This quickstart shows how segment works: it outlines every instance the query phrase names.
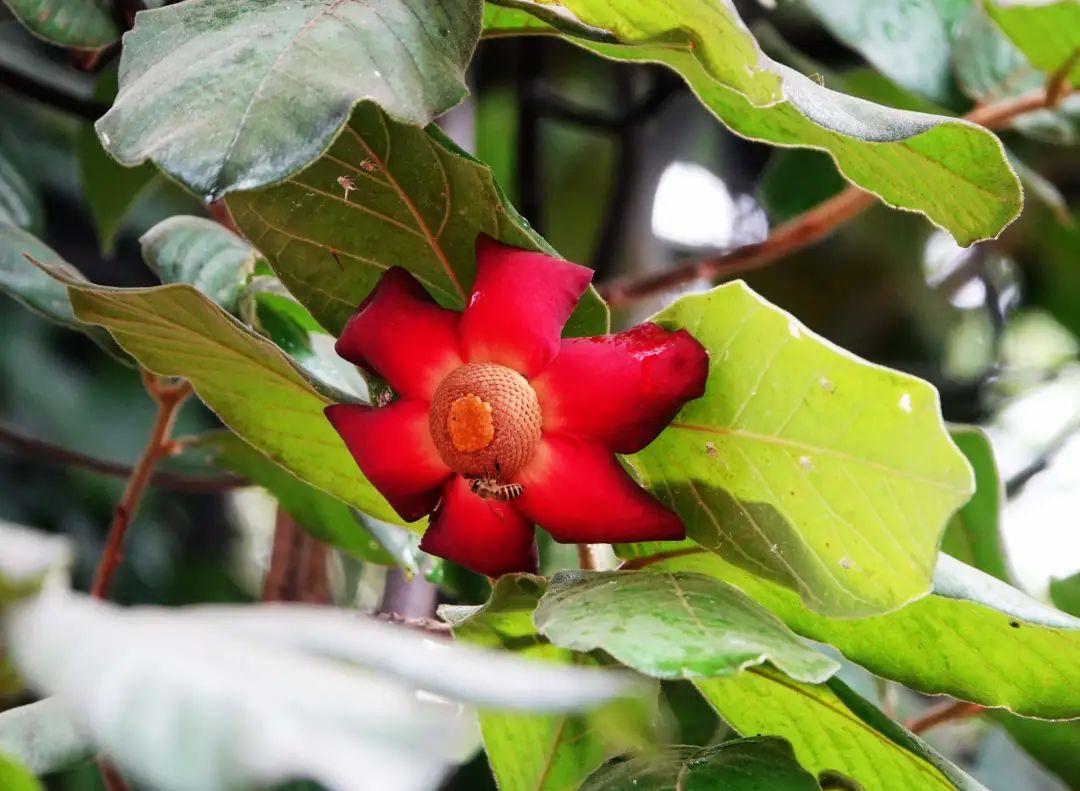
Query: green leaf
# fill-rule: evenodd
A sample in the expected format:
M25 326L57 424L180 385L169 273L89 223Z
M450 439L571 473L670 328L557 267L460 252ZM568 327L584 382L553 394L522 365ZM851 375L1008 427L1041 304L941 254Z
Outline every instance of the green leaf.
M620 716L633 720L641 716L640 710L624 702L587 714L532 715L486 710L479 711L480 727L485 749L500 791L572 791L607 757L611 732ZM495 584L489 602L479 607L440 607L438 614L452 625L456 639L491 649L508 650L533 660L563 664L575 664L582 660L570 651L553 645L538 634L532 620L532 614L544 590L545 579L526 575L504 575Z
M784 740L769 736L735 740L704 748L672 747L661 752L608 763L591 775L581 787L580 791L624 791L631 788L640 791L811 791L818 789L818 781L796 762L791 745Z
M971 0L803 0L803 2L836 38L861 54L882 73L898 84L936 101L948 104L956 101L957 95L951 72L951 32L954 25L971 10Z
M58 699L47 698L37 702L9 709L0 713L0 752L16 759L33 772L40 775L61 770L93 755L94 749L74 728Z
M371 485L360 474L346 449L322 413L325 406L341 398L317 388L278 347L254 333L194 288L181 284L139 289L118 289L68 281L69 294L78 319L107 328L117 342L146 368L157 374L188 378L200 398L240 437L302 480L379 519L400 524L400 519Z
M680 300L652 318L664 327L690 331L711 353L710 373L704 396L688 404L650 447L628 458L650 490L680 514L692 539L745 569L795 589L812 609L831 615L865 615L895 609L928 592L939 540L948 518L972 495L972 471L943 428L936 389L924 381L862 361L819 337L738 281Z
M0 754L0 787L8 791L44 791L44 788L28 770L20 764Z
M0 226L13 226L34 233L40 232L43 222L43 210L37 193L4 150L0 147Z
M1034 68L1028 59L981 10L970 14L958 30L954 47L954 60L957 79L964 92L976 102L987 103L1002 102L1043 87L1047 80L1046 75ZM1036 139L1059 144L1074 144L1080 140L1080 101L1074 96L1069 96L1055 109L1046 108L1025 113L1012 120L1011 127Z
M89 50L97 50L116 42L120 37L120 31L110 3L106 0L3 0L19 21L36 36L50 43L61 46Z
M952 235L962 245L995 236L1018 215L1022 205L1021 189L997 138L983 128L961 120L888 108L826 89L797 72L760 56L782 80L783 102L757 108L741 94L715 80L691 52L655 44L625 46L570 39L575 43L608 58L633 62L659 62L680 73L701 101L727 126L741 136L779 146L811 148L829 152L846 179L872 193L894 208L919 212ZM515 12L487 16L486 35L535 31L535 22L521 19L527 15ZM637 0L620 0L611 7L622 9L630 20ZM585 24L594 24L592 16L577 14Z
M835 678L823 684L812 685L794 681L771 669L755 668L731 678L699 680L694 683L723 719L741 734L773 734L789 740L800 764L819 777L824 773L838 773L854 780L863 791L890 791L894 789L921 791L925 789L974 791L983 787L944 759L926 744L886 716Z
M534 621L539 632L558 646L584 652L600 649L627 666L651 676L667 679L732 675L766 660L797 680L823 682L840 666L800 640L769 612L732 587L706 575L692 573L620 572L561 572L555 575L535 612Z
M164 284L185 283L196 288L229 312L236 313L238 300L247 280L262 259L261 255L244 240L217 222L205 218L177 215L158 223L140 238L143 258Z
M712 553L700 552L658 562L650 568L708 574L731 583L775 614L792 629L805 637L834 645L845 657L876 674L928 694L946 694L989 707L1002 707L1025 716L1052 719L1080 717L1080 621L1036 601L996 579L943 555L935 576L935 593L890 614L854 620L824 618L804 607L793 593L732 565Z
M399 562L368 531L352 509L342 501L306 483L230 432L220 431L202 435L193 446L209 451L215 463L226 469L230 470L267 489L278 501L281 507L295 519L298 524L318 539L362 560L385 565L393 565Z
M1056 73L1065 66L1080 48L1080 4L1075 0L994 0L988 0L985 6L990 15L1036 67L1048 73ZM1073 60L1068 73L1069 82L1080 87L1080 60Z
M254 188L289 176L324 152L340 131L358 100L373 99L398 121L423 126L465 96L464 73L479 36L481 0L386 0L375 5L359 0L219 0L213 3L184 3L139 13L134 28L125 38L120 70L120 92L113 107L96 125L105 148L122 163L132 165L150 159L191 190L211 200L233 190Z
M65 286L38 268L26 256L63 273L65 277L74 280L84 280L81 274L49 247L27 232L15 227L0 225L0 290L34 312L53 322L85 334L106 352L125 364L130 364L130 360L106 332L78 320L74 316Z
M444 307L463 309L475 272L475 238L482 232L519 247L553 252L506 200L487 167L457 148L435 127L424 130L390 120L373 104L364 102L356 111L349 125L326 154L300 174L270 188L230 196L227 202L242 233L264 252L274 270L288 288L332 335L339 335L345 323L387 268L396 265L407 267ZM601 333L607 330L607 310L591 288L568 323L567 334L585 335Z
M942 541L941 549L948 554L1005 582L1010 581L999 523L1004 494L991 443L986 433L978 427L954 425L950 429L950 436L972 466L976 482L976 493L950 520Z

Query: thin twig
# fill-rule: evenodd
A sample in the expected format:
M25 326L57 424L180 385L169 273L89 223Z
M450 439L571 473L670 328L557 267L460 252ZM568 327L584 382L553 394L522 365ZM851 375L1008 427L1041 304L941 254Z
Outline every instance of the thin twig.
M51 464L76 468L113 477L129 478L135 469L131 466L100 459L73 451L23 434L0 423L0 445L6 446L26 457ZM200 492L219 492L250 485L249 481L241 477L232 475L202 475L186 474L155 470L150 479L150 484L179 491Z
M983 706L965 701L948 701L934 707L921 716L908 721L904 724L912 733L920 734L932 728L944 723L972 717L985 710Z
M133 469L120 501L116 506L104 549L97 568L90 593L96 598L105 598L108 594L113 577L122 557L122 547L127 528L133 519L157 463L176 449L170 438L180 407L191 392L190 384L185 381L173 384L159 379L148 372L142 371L144 387L157 404L158 412L146 446L142 455Z
M601 564L597 546L591 544L584 543L576 545L579 565L582 570L588 570L595 571L600 569Z
M597 285L601 295L614 307L625 305L642 298L699 280L713 280L722 276L731 276L759 269L795 251L820 241L842 224L856 217L875 202L875 196L854 186L850 186L837 195L778 227L762 242L742 247L716 257L690 262L668 271L627 278ZM998 103L976 107L963 119L990 129L997 129L1007 125L1015 118L1030 111L1056 106L1069 92L1048 86Z
M701 547L687 547L658 553L652 555L629 559L623 562L618 569L623 570L639 570L653 564L666 560L691 555L698 554L708 551Z

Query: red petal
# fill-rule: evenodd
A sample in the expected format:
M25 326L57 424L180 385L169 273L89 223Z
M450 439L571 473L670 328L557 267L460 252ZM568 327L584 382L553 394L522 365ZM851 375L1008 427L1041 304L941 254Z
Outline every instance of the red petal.
M461 349L468 362L493 362L508 366L528 377L535 375L556 356L563 327L592 278L592 270L541 253L523 250L505 245L481 234L476 240L477 272L473 291L461 322Z
M335 347L340 356L383 377L395 391L407 398L429 401L444 376L462 363L457 341L458 313L439 307L412 275L400 267L394 267L384 273L373 291L361 304L347 323Z
M524 486L524 492L513 501L520 510L550 533L556 541L567 543L615 543L681 539L685 537L685 528L677 515L663 506L630 478L610 451L594 440L575 436L545 434L533 458L514 480Z
M326 407L325 414L344 441L363 474L405 521L414 521L433 510L438 502L440 485L452 472L441 459L430 436L427 405L418 401L400 400L385 407L375 408L362 405L340 404Z
M513 572L536 572L538 567L534 527L510 502L483 499L472 493L465 478L456 475L443 486L443 498L419 546L421 550L458 563L474 571L494 577Z
M618 334L562 341L558 357L531 383L537 393L544 418L544 430L562 434L579 434L596 439L612 450L621 453L637 452L650 443L671 420L686 401L700 397L704 392L709 362L705 349L685 330L671 332L651 323L645 323Z

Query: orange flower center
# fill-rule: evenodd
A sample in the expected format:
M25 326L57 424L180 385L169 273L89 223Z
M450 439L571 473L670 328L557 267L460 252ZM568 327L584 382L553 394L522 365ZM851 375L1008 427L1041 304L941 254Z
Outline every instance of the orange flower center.
M536 394L525 378L511 368L489 363L465 364L451 372L438 387L432 401L429 417L430 430L437 449L448 466L466 477L480 477L506 481L528 461L540 440L542 418Z

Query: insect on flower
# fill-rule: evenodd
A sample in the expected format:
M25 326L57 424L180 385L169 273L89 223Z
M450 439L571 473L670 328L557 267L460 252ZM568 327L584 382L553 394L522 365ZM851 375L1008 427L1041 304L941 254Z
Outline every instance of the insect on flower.
M590 338L560 338L562 329L592 278L591 270L539 252L520 250L481 235L477 240L476 278L463 313L441 308L406 269L390 268L350 319L335 347L340 356L382 377L398 396L382 407L338 403L325 412L366 477L406 522L432 514L420 548L490 576L536 569L535 524L565 543L607 543L682 539L686 532L680 518L636 484L614 455L637 452L654 439L686 402L703 394L708 371L708 354L690 334L646 323L618 333Z

